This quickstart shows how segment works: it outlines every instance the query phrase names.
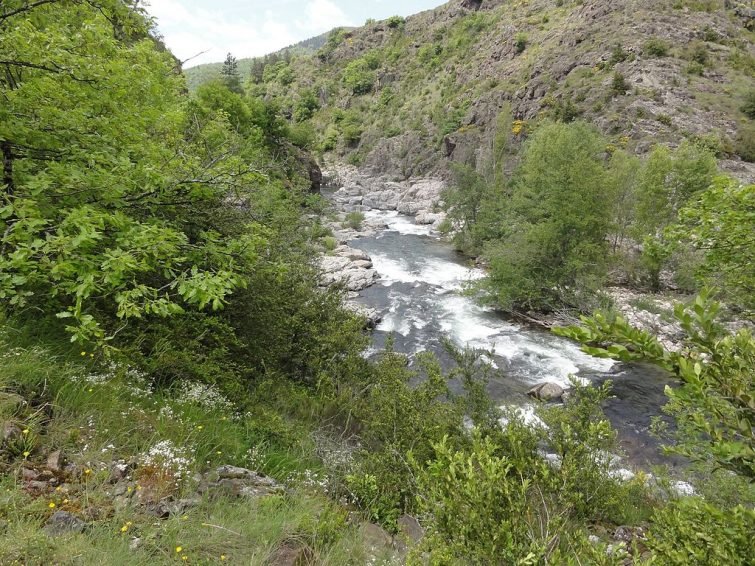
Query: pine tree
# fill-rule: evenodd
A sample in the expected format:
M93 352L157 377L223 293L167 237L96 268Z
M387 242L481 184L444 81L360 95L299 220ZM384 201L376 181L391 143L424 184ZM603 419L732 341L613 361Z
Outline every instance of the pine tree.
M221 71L222 80L231 91L238 93L243 93L243 91L238 70L238 63L235 57L229 52L223 64Z

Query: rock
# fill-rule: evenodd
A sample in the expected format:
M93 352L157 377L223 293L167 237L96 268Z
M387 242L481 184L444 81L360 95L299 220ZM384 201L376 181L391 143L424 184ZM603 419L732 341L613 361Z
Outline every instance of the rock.
M415 517L405 514L398 519L397 523L400 534L407 540L413 543L419 542L424 536L425 532L419 522Z
M156 503L145 505L147 512L159 518L163 519L183 514L187 510L200 504L201 500L198 498L190 498L173 501L172 499L168 498Z
M9 421L3 423L2 428L2 439L3 443L7 444L12 442L21 438L22 434L22 430L14 423Z
M218 468L215 473L217 480L203 483L200 487L200 492L219 491L235 497L259 497L282 492L284 488L273 479L247 469L226 465Z
M275 549L265 564L272 566L303 566L314 563L314 552L310 547L298 541L286 541Z
M81 533L87 528L87 524L82 520L68 512L64 511L57 511L46 522L44 529L47 534L53 536L58 536L73 533Z
M564 389L559 385L554 383L547 382L536 385L527 392L527 395L542 401L549 401L561 398L564 393Z
M143 544L143 540L138 537L134 537L129 543L129 550L134 551L138 550L142 545Z
M369 549L379 549L387 547L393 547L393 537L384 529L378 525L371 523L367 523L362 527L362 531L365 547Z
M65 462L65 458L61 450L56 450L48 455L47 462L47 468L54 472L58 472L62 471Z
M21 475L23 480L28 482L37 480L39 473L35 470L27 468L21 468Z
M645 540L645 532L642 527L620 526L614 531L613 539L618 542L622 542L628 545L637 540Z
M122 481L126 479L130 470L130 466L123 462L119 462L114 464L111 468L109 481L114 484Z

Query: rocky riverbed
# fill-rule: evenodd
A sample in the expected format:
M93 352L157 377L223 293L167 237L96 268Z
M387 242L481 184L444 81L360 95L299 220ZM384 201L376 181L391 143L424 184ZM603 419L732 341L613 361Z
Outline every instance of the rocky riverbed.
M367 319L368 326L373 327L382 319L381 313L374 309L355 302L359 292L376 283L380 278L369 255L365 252L350 246L349 242L362 238L374 236L387 227L384 220L366 217L359 222L349 222L348 213L364 213L374 210L393 211L413 217L417 225L429 225L435 228L445 219L445 214L438 208L445 182L438 179L419 179L397 183L386 178L364 176L353 166L336 166L323 172L323 181L335 208L334 216L323 223L331 230L337 244L335 248L324 253L319 260L321 273L320 284L323 288L341 284L348 292L347 306Z

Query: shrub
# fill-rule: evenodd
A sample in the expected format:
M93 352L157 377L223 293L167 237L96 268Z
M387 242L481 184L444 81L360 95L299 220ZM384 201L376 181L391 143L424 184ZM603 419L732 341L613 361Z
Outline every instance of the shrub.
M688 64L685 70L687 74L698 76L704 76L705 66L695 61Z
M755 120L755 90L751 90L746 96L743 104L739 109L749 118Z
M666 41L658 38L650 38L644 45L643 52L646 56L653 57L667 57L670 47Z
M735 150L736 154L740 156L744 160L751 163L755 163L755 124L744 124L740 126L736 141Z
M746 508L741 505L729 510L718 509L697 498L686 498L672 503L661 509L654 515L647 542L648 548L657 555L663 557L663 563L672 566L694 564L745 564L752 553L752 538L755 531L755 511Z
M322 240L323 245L327 251L333 251L338 245L338 241L335 237L331 236L324 236Z
M343 74L343 83L356 95L361 95L366 94L372 91L375 81L375 75L368 61L363 58L359 58L349 63L346 67Z
M405 24L405 20L402 16L394 15L386 20L386 23L389 29L403 29Z
M611 92L613 96L618 96L626 94L629 91L630 87L625 78L623 74L618 71L614 73L611 84Z
M527 34L523 33L516 34L514 42L516 53L521 54L525 49L527 45L528 39Z
M346 215L345 224L348 227L352 229L357 230L361 229L362 224L365 219L364 213L357 211L353 211L355 212L350 212Z

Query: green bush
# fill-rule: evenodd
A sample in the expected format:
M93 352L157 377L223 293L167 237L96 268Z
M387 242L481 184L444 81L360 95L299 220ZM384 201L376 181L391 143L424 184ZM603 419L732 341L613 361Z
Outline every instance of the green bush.
M524 51L526 47L528 42L528 36L524 33L521 32L516 34L514 42L516 53L520 54Z
M656 512L652 519L652 524L648 535L647 546L657 556L662 559L662 563L671 566L686 566L692 564L721 564L740 565L751 564L753 536L755 535L755 511L740 505L731 509L722 510L710 505L698 498L686 498L673 502Z
M624 95L630 90L630 86L621 72L614 72L611 84L611 94L614 96L619 96Z
M744 160L751 163L755 163L755 124L749 123L740 125L735 147L735 152Z
M353 94L358 95L368 94L373 89L376 77L368 61L363 58L359 58L349 63L346 67L343 74L343 82L349 88Z
M745 97L744 103L739 109L749 118L755 120L755 90L750 90Z
M668 55L670 48L669 44L664 40L657 38L651 38L644 44L643 51L644 54L649 57L665 57Z
M335 250L338 245L338 241L335 237L331 236L326 236L322 238L322 242L324 246L327 251L331 251Z
M357 211L346 213L345 225L350 228L356 230L360 230L365 217L364 213Z
M386 19L386 23L389 29L403 29L405 23L405 19L400 16L396 15Z

